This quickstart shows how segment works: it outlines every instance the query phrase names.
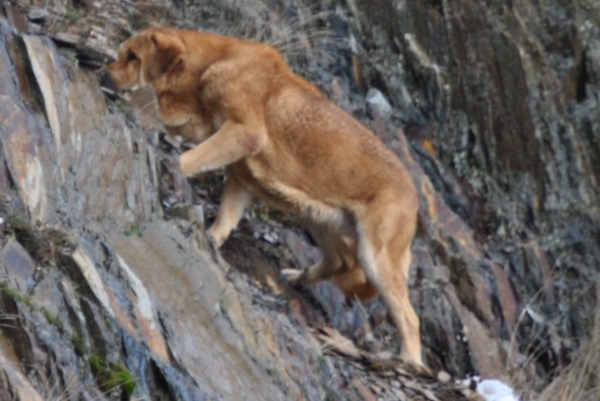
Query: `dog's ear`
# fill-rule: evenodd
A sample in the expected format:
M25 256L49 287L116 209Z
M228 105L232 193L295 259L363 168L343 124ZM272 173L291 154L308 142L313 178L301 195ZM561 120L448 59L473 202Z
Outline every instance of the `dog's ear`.
M175 35L171 35L167 33L159 32L152 32L150 35L150 40L154 48L153 51L153 56L149 66L148 67L148 72L151 79L155 79L166 72L171 68L182 61L186 50L186 46L180 38Z

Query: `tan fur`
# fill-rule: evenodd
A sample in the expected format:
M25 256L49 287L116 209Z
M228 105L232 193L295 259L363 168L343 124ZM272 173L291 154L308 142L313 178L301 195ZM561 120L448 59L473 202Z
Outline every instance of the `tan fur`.
M120 50L118 60L105 68L118 90L147 82L155 88L161 116L168 133L182 136L198 145L180 156L182 172L188 177L222 167L226 168L226 184L217 219L208 231L220 246L242 216L244 209L255 195L282 210L298 213L324 254L322 262L304 271L284 271L290 281L307 284L330 278L350 297L368 298L380 294L399 330L403 343L402 357L409 362L422 365L419 321L409 300L407 282L410 259L410 247L416 228L418 201L414 185L405 167L371 132L323 96L317 88L292 72L278 51L269 46L211 34L162 28L150 28L125 41Z

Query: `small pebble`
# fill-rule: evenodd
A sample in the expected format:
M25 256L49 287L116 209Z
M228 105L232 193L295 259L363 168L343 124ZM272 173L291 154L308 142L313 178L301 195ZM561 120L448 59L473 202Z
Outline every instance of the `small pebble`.
M275 244L277 241L277 235L274 233L268 233L263 235L263 239L271 244Z
M438 380L443 383L447 383L451 380L451 376L448 372L441 370L443 371L439 371L437 375Z

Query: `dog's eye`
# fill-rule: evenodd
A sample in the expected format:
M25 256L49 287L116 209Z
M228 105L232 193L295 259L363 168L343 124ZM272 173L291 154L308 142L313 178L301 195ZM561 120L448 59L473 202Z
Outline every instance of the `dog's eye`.
M137 60L137 56L133 53L129 53L126 60L127 62L131 62L135 60Z

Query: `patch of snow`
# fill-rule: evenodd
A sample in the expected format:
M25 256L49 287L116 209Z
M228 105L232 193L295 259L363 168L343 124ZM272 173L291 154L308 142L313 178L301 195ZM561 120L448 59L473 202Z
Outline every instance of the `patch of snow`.
M520 401L516 396L513 389L506 384L498 380L492 379L487 380L483 380L477 384L476 391L487 401Z

